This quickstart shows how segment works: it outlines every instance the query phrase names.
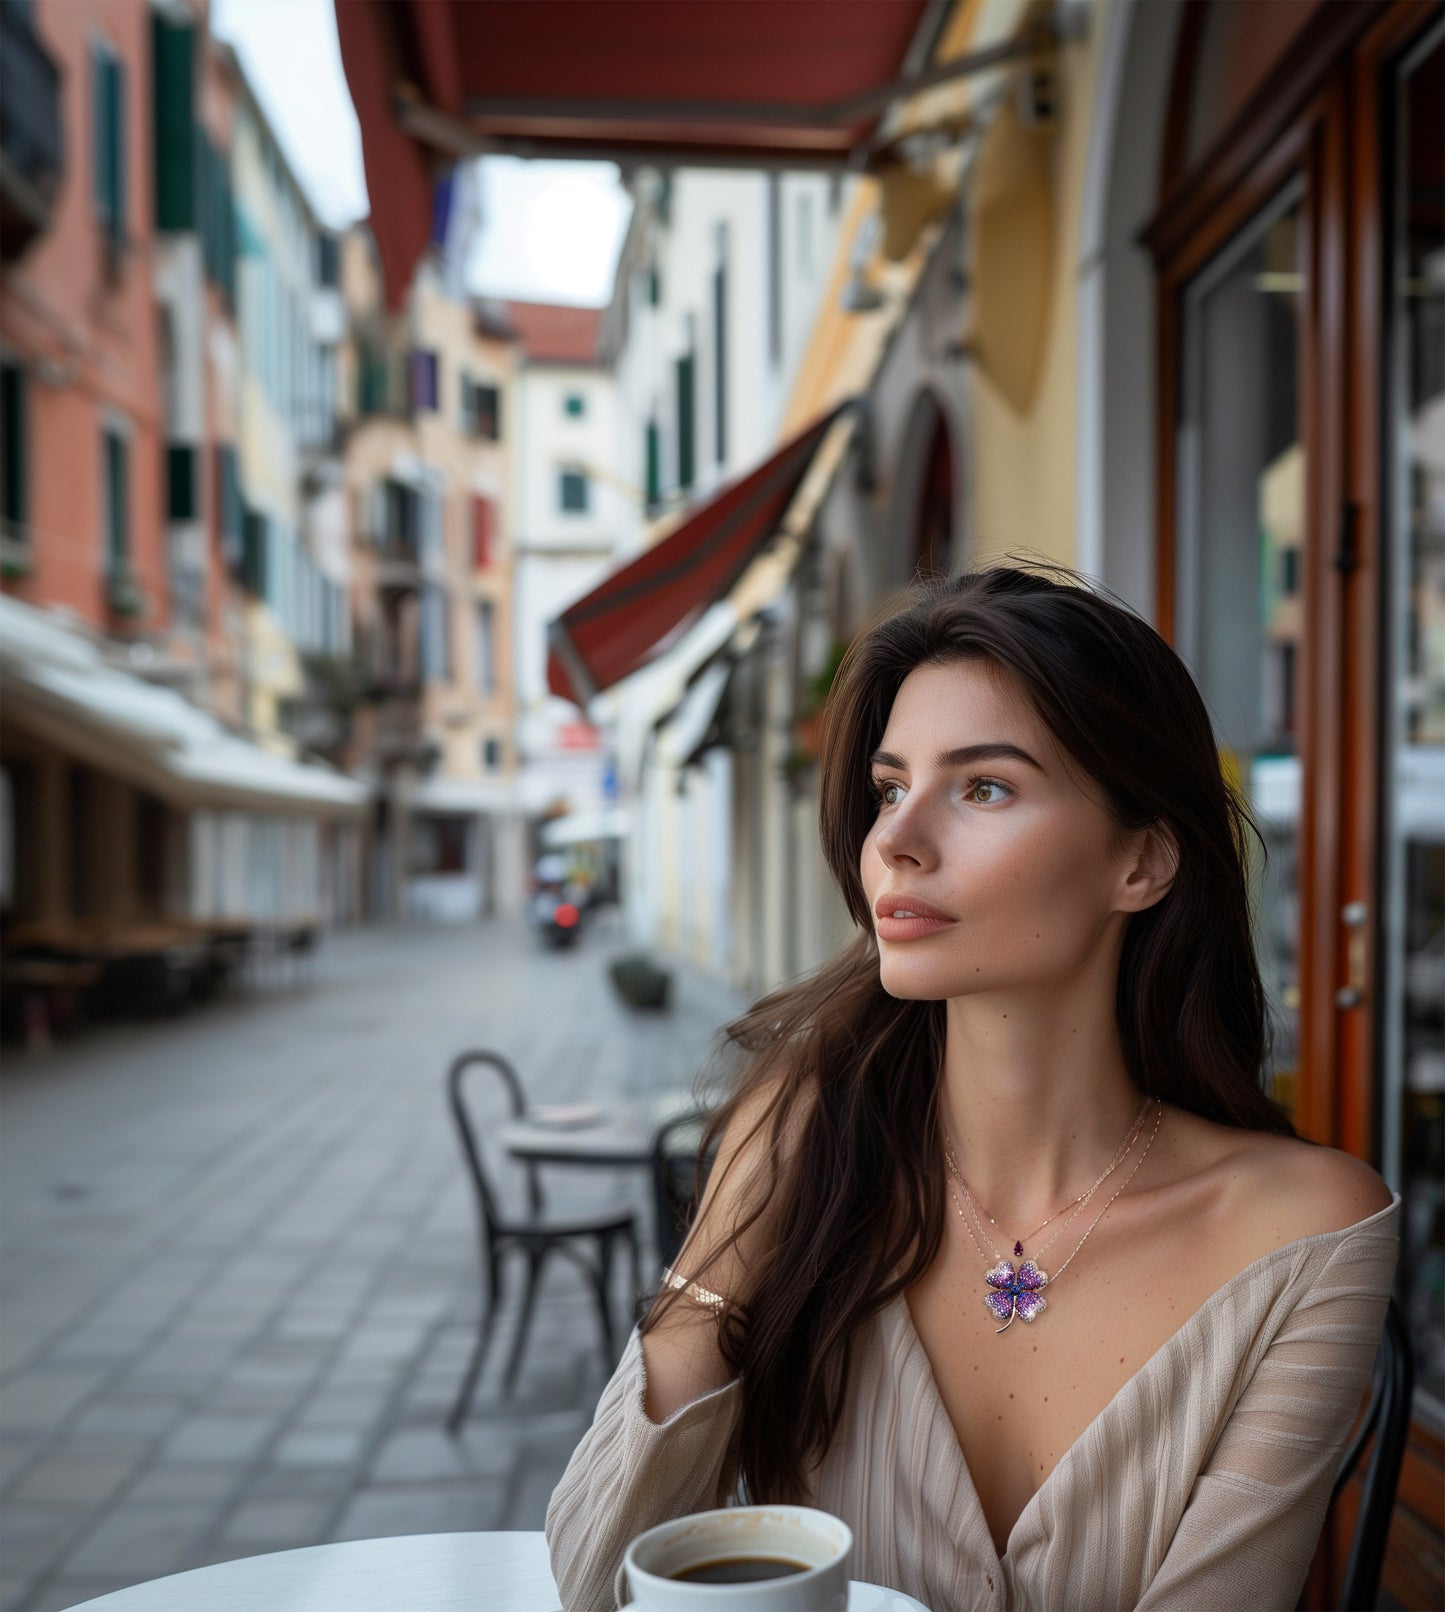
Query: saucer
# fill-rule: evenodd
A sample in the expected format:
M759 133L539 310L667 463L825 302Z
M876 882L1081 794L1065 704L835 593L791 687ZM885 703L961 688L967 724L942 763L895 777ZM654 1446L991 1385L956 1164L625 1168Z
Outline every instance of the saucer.
M847 1612L930 1612L923 1604L905 1593L885 1587L850 1579Z

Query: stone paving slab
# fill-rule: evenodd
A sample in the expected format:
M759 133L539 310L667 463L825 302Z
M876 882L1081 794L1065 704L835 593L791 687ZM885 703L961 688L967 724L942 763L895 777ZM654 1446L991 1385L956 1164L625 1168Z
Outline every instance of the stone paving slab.
M105 1028L40 1055L7 1058L0 1093L0 1612L50 1612L146 1578L237 1556L347 1538L470 1528L539 1528L554 1483L587 1424L607 1373L582 1279L558 1261L547 1271L514 1396L502 1401L498 1383L512 1337L518 1283L507 1296L471 1414L456 1440L442 1428L474 1339L480 1300L473 1205L442 1093L447 1062L466 1046L494 1046L514 1061L533 1102L606 1101L689 1085L719 1026L744 1004L728 987L680 967L669 1015L634 1015L610 991L605 962L626 944L614 916L606 914L573 952L545 953L515 924L355 931L329 937L308 979L231 998L180 1020ZM630 1201L647 1223L650 1199L639 1171L547 1171L558 1210ZM620 1332L631 1300L620 1271L613 1305Z

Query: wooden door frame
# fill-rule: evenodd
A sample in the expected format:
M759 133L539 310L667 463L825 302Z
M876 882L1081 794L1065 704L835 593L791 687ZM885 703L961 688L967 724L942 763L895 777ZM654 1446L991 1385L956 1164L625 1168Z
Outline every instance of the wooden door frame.
M1350 936L1340 917L1345 902L1365 902L1366 980L1373 980L1377 883L1381 543L1380 430L1381 321L1379 68L1435 13L1436 0L1397 0L1384 11L1370 0L1337 0L1321 8L1268 81L1192 171L1167 175L1168 192L1142 238L1155 260L1158 374L1156 623L1171 641L1176 633L1177 454L1184 291L1191 279L1297 174L1305 184L1302 249L1308 268L1301 318L1300 428L1306 463L1305 532L1302 560L1304 630L1299 669L1299 752L1304 789L1298 830L1300 1007L1296 1118L1301 1134L1372 1160L1376 1156L1377 1082L1373 1077L1376 1031L1371 990L1357 1008L1339 1008L1335 992L1348 982ZM1175 100L1188 98L1190 39L1198 40L1198 26L1186 38L1174 84Z

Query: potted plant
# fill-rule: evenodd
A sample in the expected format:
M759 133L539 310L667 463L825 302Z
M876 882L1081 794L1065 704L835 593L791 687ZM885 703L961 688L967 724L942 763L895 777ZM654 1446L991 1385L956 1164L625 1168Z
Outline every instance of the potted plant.
M651 1010L665 1010L669 1003L672 976L670 972L660 967L643 953L624 955L614 959L609 966L610 977L620 996L632 1007Z

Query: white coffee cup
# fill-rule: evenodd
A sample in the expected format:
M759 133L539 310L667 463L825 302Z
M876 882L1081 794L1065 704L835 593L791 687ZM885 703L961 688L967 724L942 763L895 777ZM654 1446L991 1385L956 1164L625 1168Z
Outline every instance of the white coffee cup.
M809 1507L756 1505L727 1508L689 1515L658 1525L639 1536L628 1548L620 1574L630 1589L633 1603L644 1612L846 1612L853 1539L849 1526L830 1514ZM804 1570L783 1577L731 1584L687 1582L671 1576L703 1564L751 1556L804 1563Z

